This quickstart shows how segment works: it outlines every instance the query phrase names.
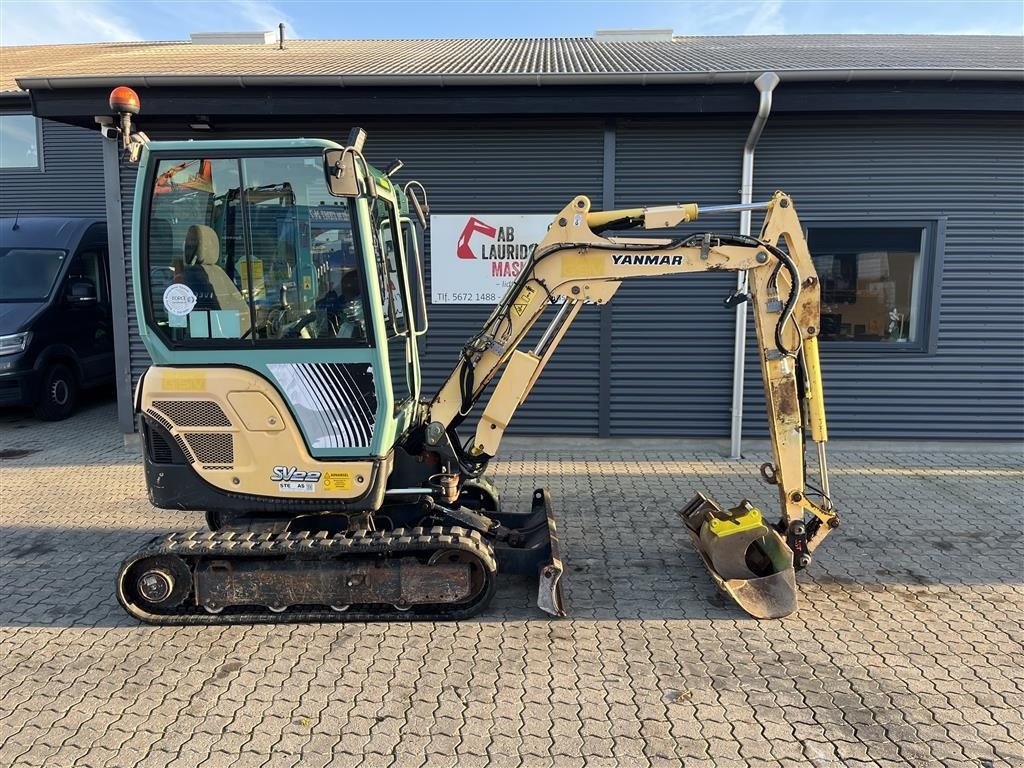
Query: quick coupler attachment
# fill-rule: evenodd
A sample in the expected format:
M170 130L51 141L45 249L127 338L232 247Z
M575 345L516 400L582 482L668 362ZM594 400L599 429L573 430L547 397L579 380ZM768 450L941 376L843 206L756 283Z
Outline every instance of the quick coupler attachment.
M537 600L538 608L559 618L566 615L561 583L564 570L550 496L546 489L535 489L532 498L531 511L527 513L517 513L498 512L491 515L513 532L505 541L494 541L494 550L498 563L499 573L527 575L536 575L539 582Z
M698 493L678 514L687 526L693 544L716 584L745 611L756 618L779 618L794 612L797 604L796 583L792 552L780 535L764 522L760 511L745 500L737 507L727 510L705 495Z

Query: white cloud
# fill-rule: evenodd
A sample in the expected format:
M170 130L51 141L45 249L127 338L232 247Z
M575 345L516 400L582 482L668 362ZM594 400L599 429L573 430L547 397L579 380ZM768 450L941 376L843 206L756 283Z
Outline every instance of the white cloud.
M280 22L286 23L286 36L293 39L301 37L290 16L274 4L260 0L225 0L221 2L198 2L187 0L179 0L175 2L153 2L148 7L152 13L163 17L162 27L172 31L171 38L186 39L190 33L197 32L213 33L218 32L243 32L276 31Z
M87 42L119 42L143 39L132 23L116 11L113 4L104 0L96 0L87 3L70 0L34 0L28 3L17 0L0 0L0 45L8 46L17 45Z
M282 22L286 23L286 35L296 38L300 37L299 33L294 29L294 24L285 12L271 3L260 0L231 0L223 10L227 12L220 17L235 18L239 22L248 25L247 31L277 30L278 24Z
M762 0L754 10L744 30L744 34L756 35L785 34L785 25L783 15L783 0Z
M782 0L755 0L747 2L724 2L717 0L707 0L703 2L696 2L686 5L686 16L678 20L675 25L675 34L680 35L701 35L780 34L784 32L783 4Z

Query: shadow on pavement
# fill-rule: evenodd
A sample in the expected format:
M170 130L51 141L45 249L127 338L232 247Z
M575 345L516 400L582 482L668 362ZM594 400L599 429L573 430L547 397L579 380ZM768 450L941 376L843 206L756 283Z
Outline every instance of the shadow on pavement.
M159 532L111 527L78 527L60 531L51 527L7 526L0 529L0 626L90 627L139 626L121 610L114 593L114 578L122 560ZM697 557L680 531L659 537L650 535L629 545L589 542L577 538L575 526L563 526L566 573L563 582L571 620L717 620L752 621L713 586ZM869 593L898 593L956 589L973 584L1019 584L1020 534L1002 535L1001 549L993 550L992 531L978 530L920 538L916 543L920 556L910 562L895 550L889 563L885 543L853 534L828 541L817 562L799 578L803 605L827 595L841 603L843 598ZM536 581L523 577L501 576L495 600L485 613L469 622L552 620L535 606Z

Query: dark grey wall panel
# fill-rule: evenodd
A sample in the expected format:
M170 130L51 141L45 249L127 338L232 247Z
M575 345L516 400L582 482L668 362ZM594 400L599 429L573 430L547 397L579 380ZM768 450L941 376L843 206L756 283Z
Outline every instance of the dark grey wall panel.
M516 122L503 121L492 123L372 127L367 144L368 160L382 167L397 156L407 163L399 178L421 179L430 194L431 213L507 212L554 215L577 194L588 194L598 208L601 204L603 144L602 123ZM596 435L598 430L599 344L599 313L597 307L584 307L513 423L510 433ZM432 392L456 364L461 346L477 331L493 307L489 306L432 305L425 357L425 392ZM530 339L539 336L541 322Z
M612 436L720 436L728 435L731 397L733 313L721 305L736 283L733 275L711 273L638 279L624 282L612 302L610 429ZM748 127L740 121L705 118L698 120L622 120L617 124L615 207L665 204L696 201L705 204L737 201L742 149ZM671 234L708 230L737 231L737 216L711 219ZM662 231L638 235L664 236Z
M0 215L8 216L19 212L23 215L49 214L60 215L105 216L101 136L97 130L90 130L48 120L41 121L43 169L0 169Z
M825 344L823 354L831 431L834 437L1024 438L1024 126L1019 116L986 115L984 119L948 116L890 117L864 115L852 120L771 118L757 152L756 199L781 187L793 195L804 220L945 220L940 295L933 300L941 326L929 352L883 355L884 350L860 352ZM613 436L728 436L730 418L733 315L720 301L733 290L734 276L707 274L625 282L612 305L606 354L610 367L608 428ZM553 214L575 194L586 193L601 207L603 123L525 120L520 121L363 123L369 129L368 155L379 166L398 156L407 163L399 178L419 178L428 186L434 213L498 211ZM707 204L738 199L741 148L749 125L743 120L706 118L619 120L616 129L615 202L618 207L696 200ZM596 435L601 351L599 311L586 306L513 426L519 433ZM456 362L459 348L487 316L488 306L433 306L425 356L425 391L429 393ZM752 437L766 433L759 377L753 343L749 345L744 430ZM136 377L148 363L130 311L132 369ZM343 140L349 125L303 124L301 133ZM122 171L126 248L130 223L134 168ZM704 220L685 231L737 231L738 217ZM260 125L257 133L231 129L231 135L291 136L296 127Z
M986 115L983 119L940 115L893 118L863 116L853 121L770 119L757 151L754 198L765 198L778 187L793 195L802 221L945 220L940 289L931 310L938 314L938 336L928 353L902 353L881 342L877 351L853 351L838 342L821 344L831 437L1022 439L1024 435L1024 123L1019 116ZM766 427L757 361L750 343L745 394L746 434L764 435Z
M138 166L123 161L120 166L122 228L123 226L125 283L128 295L127 313L128 317L127 325L129 336L128 340L132 379L132 392L127 394L130 398L134 392L134 386L142 374L152 362L139 334L139 322L134 299L134 282L131 269L132 239L131 241L133 204Z

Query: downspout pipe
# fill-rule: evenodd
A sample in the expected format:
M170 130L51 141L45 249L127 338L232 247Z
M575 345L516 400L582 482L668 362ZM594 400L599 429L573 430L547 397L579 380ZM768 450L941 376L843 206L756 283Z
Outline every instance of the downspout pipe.
M752 203L754 160L755 150L772 108L773 91L781 80L776 73L770 71L762 74L753 82L760 95L758 110L750 129L743 151L740 195L742 205ZM744 386L747 313L747 302L741 302L736 308L734 343L734 359L731 425L730 459L740 459L742 455L743 394ZM751 235L751 210L743 210L740 214L740 235ZM737 273L737 291L744 294L748 292L748 276L745 270Z

